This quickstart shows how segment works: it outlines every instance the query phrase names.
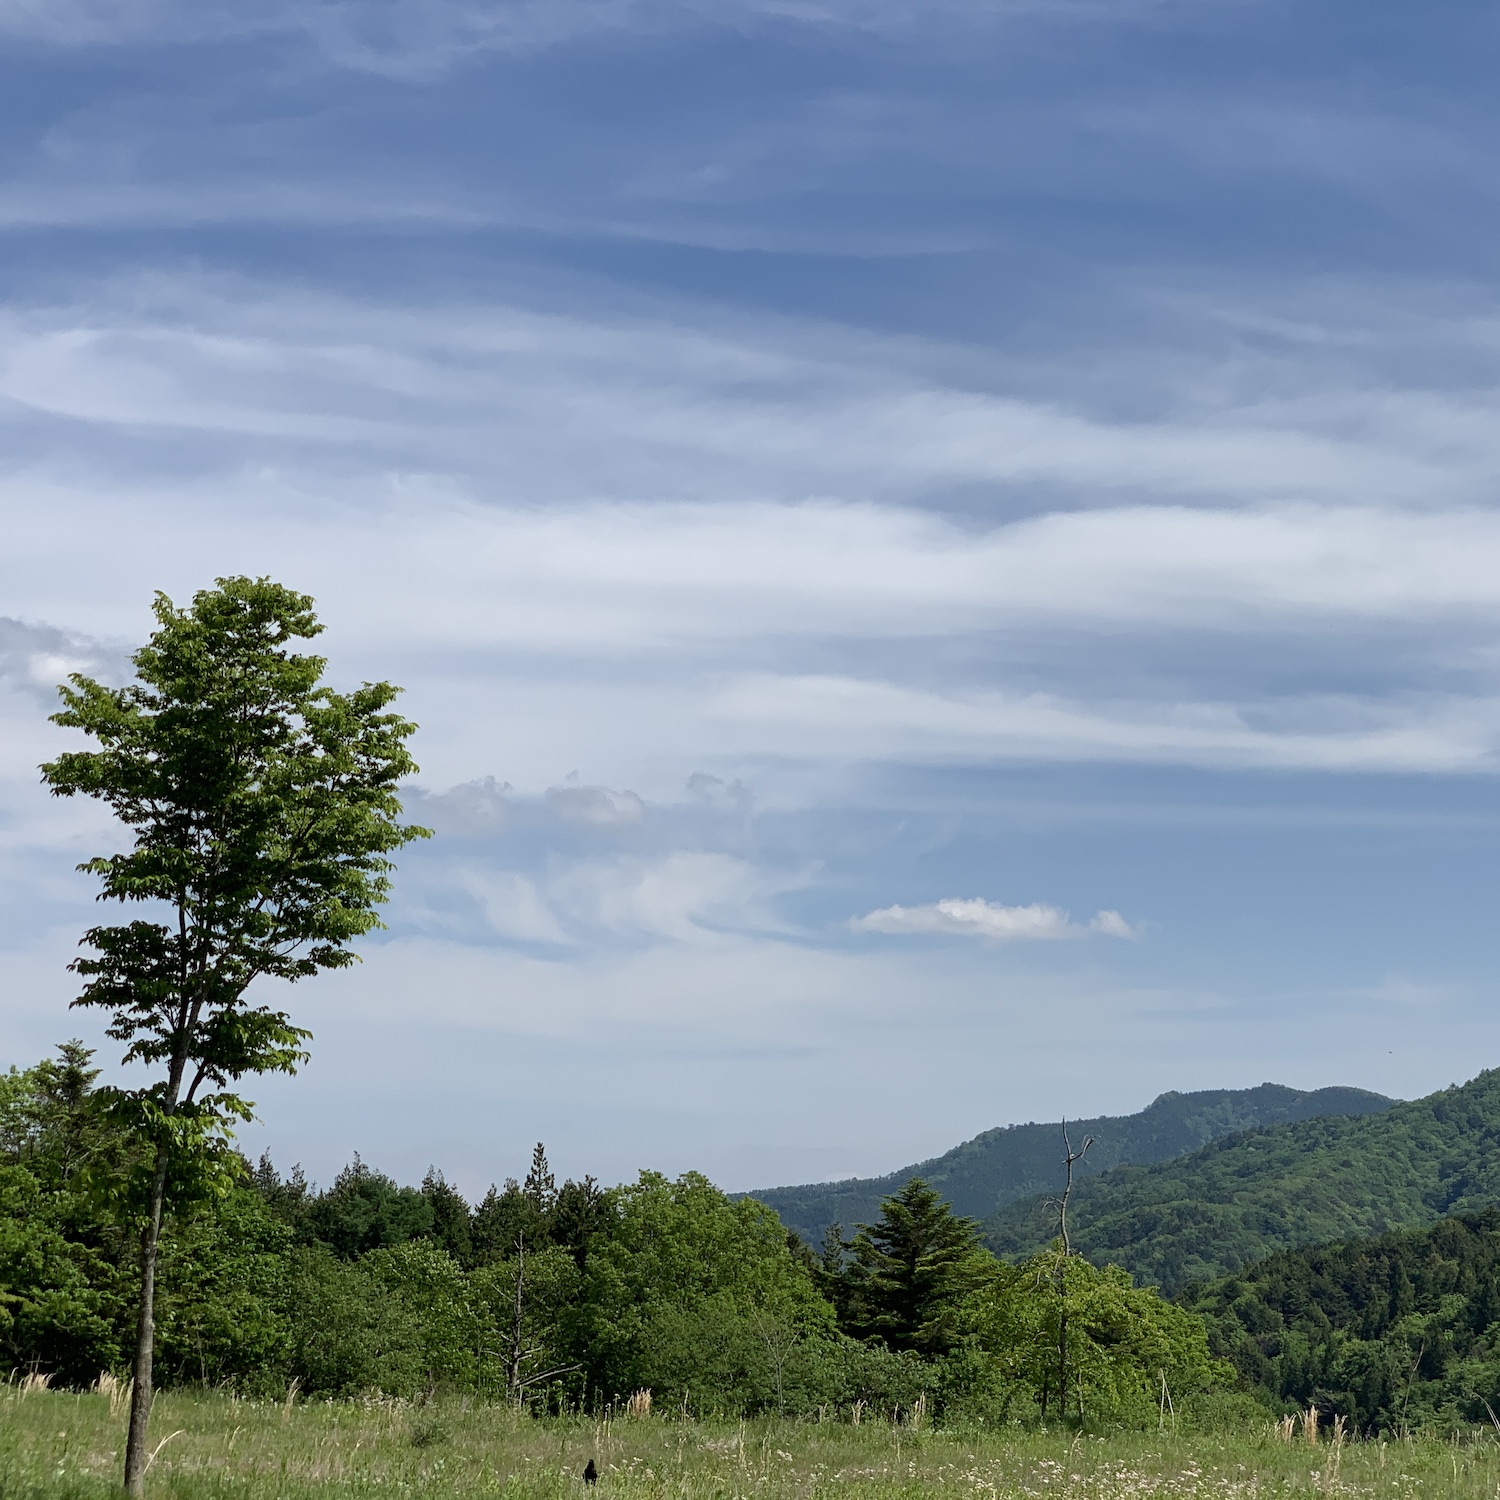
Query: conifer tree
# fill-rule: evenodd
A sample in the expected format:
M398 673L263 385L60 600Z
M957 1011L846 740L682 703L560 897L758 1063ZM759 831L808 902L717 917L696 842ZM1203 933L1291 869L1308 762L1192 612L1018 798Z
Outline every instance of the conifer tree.
M591 1239L607 1229L610 1217L608 1198L592 1176L585 1176L581 1183L568 1179L559 1190L550 1218L550 1236L553 1243L569 1252L580 1270L584 1268Z
M431 1232L432 1239L443 1248L463 1267L473 1266L472 1231L472 1212L467 1202L436 1167L430 1166L421 1184L421 1192L432 1210L433 1226Z
M534 1149L531 1165L522 1188L523 1193L540 1214L544 1216L551 1214L557 1195L555 1181L546 1156L543 1143L538 1142Z
M876 1225L858 1224L843 1274L843 1295L839 1300L846 1329L857 1337L879 1337L889 1348L934 1356L944 1353L954 1342L949 1319L957 1304L982 1281L995 1262L979 1245L976 1221L955 1215L950 1206L920 1178L913 1177L898 1193L884 1199Z

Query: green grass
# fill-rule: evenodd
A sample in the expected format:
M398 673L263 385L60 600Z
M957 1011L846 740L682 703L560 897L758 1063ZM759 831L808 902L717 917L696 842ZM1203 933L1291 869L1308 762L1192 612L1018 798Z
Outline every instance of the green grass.
M1160 1433L1084 1436L1063 1432L935 1433L868 1423L696 1423L661 1417L604 1423L580 1419L527 1420L499 1407L454 1400L414 1407L393 1402L280 1404L242 1402L224 1395L177 1393L161 1397L154 1413L148 1493L163 1500L344 1500L348 1497L511 1497L515 1500L584 1500L580 1473L591 1456L603 1472L595 1500L826 1500L837 1497L947 1497L951 1500L1145 1500L1149 1497L1415 1496L1492 1497L1500 1492L1500 1445L1490 1439L1347 1445L1286 1443L1266 1427L1226 1437ZM5 1500L95 1500L117 1493L124 1418L102 1395L23 1391L0 1387L0 1496Z

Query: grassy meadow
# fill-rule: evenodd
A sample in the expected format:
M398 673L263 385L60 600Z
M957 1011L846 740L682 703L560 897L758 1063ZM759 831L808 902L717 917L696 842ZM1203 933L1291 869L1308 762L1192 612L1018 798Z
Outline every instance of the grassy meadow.
M1377 1443L1289 1440L1270 1424L1234 1436L1159 1432L1097 1436L1060 1431L934 1432L883 1423L787 1422L705 1423L658 1415L601 1421L582 1418L531 1419L473 1400L256 1403L208 1392L162 1395L154 1411L148 1493L163 1500L336 1500L356 1496L583 1498L581 1471L592 1456L601 1470L597 1500L811 1500L824 1495L1006 1500L1010 1497L1077 1497L1089 1500L1144 1500L1149 1497L1346 1495L1492 1497L1500 1492L1500 1444L1490 1438ZM7 1500L86 1500L118 1494L125 1403L104 1394L32 1390L0 1387L0 1494Z

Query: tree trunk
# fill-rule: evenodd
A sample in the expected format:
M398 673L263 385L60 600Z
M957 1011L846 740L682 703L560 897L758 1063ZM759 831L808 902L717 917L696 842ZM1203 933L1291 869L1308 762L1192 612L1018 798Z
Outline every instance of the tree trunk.
M1067 1313L1065 1303L1060 1313L1059 1336L1059 1358L1058 1409L1060 1418L1065 1424L1066 1420L1067 1339Z
M148 1423L153 1394L152 1378L154 1345L154 1297L168 1155L163 1149L158 1156L149 1217L141 1236L141 1284L131 1403L125 1461L124 1486L127 1496L139 1497L143 1494Z
M524 1359L524 1330L523 1307L524 1269L524 1236L517 1236L517 1267L512 1329L507 1374L508 1395L518 1410L522 1401L522 1367Z

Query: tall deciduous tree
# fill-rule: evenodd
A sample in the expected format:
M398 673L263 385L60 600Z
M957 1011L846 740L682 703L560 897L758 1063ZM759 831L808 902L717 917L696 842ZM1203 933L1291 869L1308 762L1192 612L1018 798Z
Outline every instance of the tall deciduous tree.
M90 928L72 968L87 980L76 1003L110 1012L109 1035L126 1044L124 1059L157 1073L144 1087L98 1091L107 1109L138 1143L138 1165L114 1184L117 1198L140 1226L140 1301L124 1482L130 1495L141 1493L152 1388L155 1281L164 1208L220 1192L235 1169L228 1142L234 1121L248 1118L252 1105L230 1089L244 1075L297 1069L310 1034L249 992L258 979L294 980L354 962L350 941L380 925L375 910L389 893L390 853L425 831L402 823L396 785L416 768L405 744L415 726L389 709L399 689L379 682L342 694L322 683L325 659L290 649L321 632L310 598L265 579L233 577L197 594L187 609L156 596L156 631L134 657L135 681L116 689L75 673L53 722L87 734L100 748L66 753L41 769L54 794L93 796L108 805L133 836L129 850L92 859L80 867L100 878L102 900L145 904L141 919Z

